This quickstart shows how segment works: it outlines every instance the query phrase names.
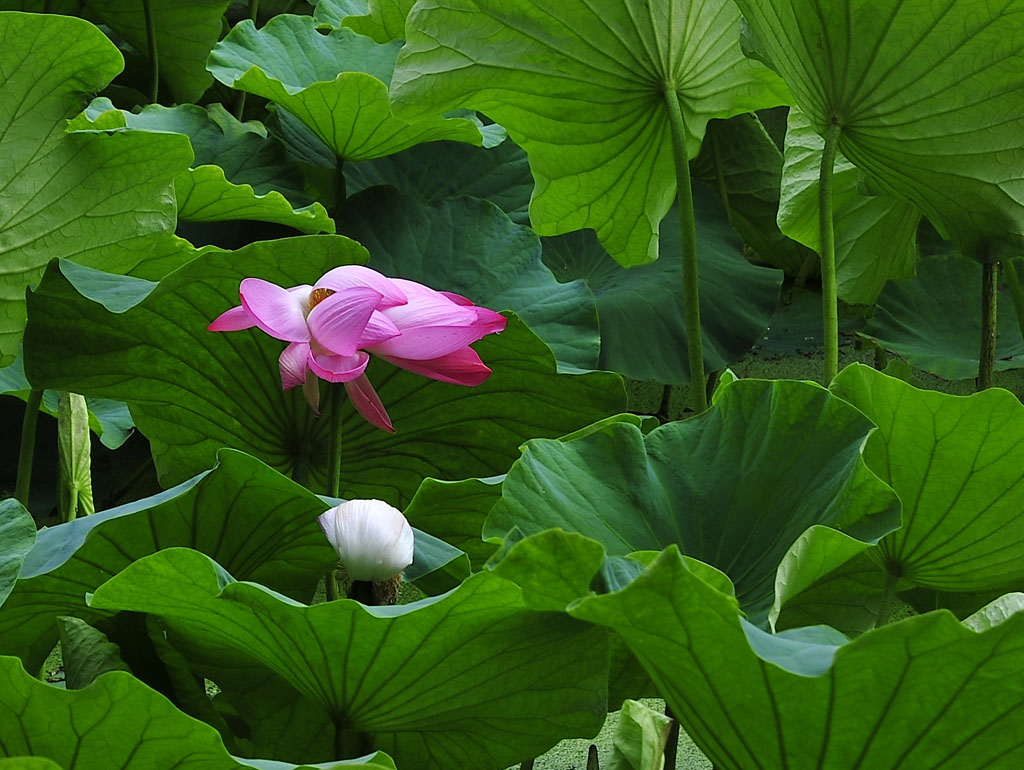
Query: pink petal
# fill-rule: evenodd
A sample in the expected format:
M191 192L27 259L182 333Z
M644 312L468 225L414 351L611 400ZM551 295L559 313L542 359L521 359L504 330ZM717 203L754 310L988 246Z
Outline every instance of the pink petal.
M452 292L444 291L439 291L438 293L446 297L459 305L468 306L473 306L475 303L461 295Z
M236 306L224 312L208 325L207 330L216 332L229 331L236 331L251 328L256 325L255 321L249 314L243 306Z
M478 328L486 328L485 334L494 333L498 333L504 330L508 321L504 316L497 312L483 307L474 307L477 317L477 324Z
M309 328L317 344L331 353L341 356L352 356L359 347L365 330L381 297L381 293L366 287L358 287L339 291L329 296L314 307L310 312L307 320Z
M308 362L310 347L308 343L300 342L293 342L286 347L279 357L279 365L283 389L288 390L305 383L307 378L307 372L309 368Z
M395 432L387 413L375 390L365 374L343 384L356 410L372 425L389 432Z
M365 348L398 336L402 333L395 324L380 311L374 310L361 336L358 347Z
M382 298L379 305L381 309L405 304L407 300L406 296L398 285L391 279L367 267L358 265L345 265L331 270L324 274L315 284L315 288L327 288L338 292L353 288L370 288L379 293Z
M349 356L343 356L320 352L314 349L308 359L310 368L321 378L330 382L346 382L359 376L364 372L369 360L369 355L361 351Z
M487 379L491 372L472 348L467 347L450 354L429 360L417 360L388 356L380 356L385 360L401 368L439 381L468 386L477 386Z
M241 281L240 290L242 304L258 327L275 338L291 342L308 342L310 338L305 316L305 309L300 293L293 292L261 279L248 278Z
M431 326L402 328L402 335L372 346L365 344L364 349L377 355L424 361L455 353L480 339L492 330L485 325L449 326Z

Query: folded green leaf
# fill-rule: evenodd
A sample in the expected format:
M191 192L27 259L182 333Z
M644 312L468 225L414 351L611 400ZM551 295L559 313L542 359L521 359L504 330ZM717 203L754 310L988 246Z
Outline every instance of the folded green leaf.
M374 745L394 755L398 765L425 768L468 767L498 770L544 751L565 735L592 735L604 720L607 682L606 634L560 614L528 610L516 585L493 575L479 573L446 595L399 607L365 607L348 599L308 607L287 600L254 583L235 582L208 557L187 549L167 549L133 564L97 590L91 600L92 607L145 612L159 616L199 671L214 679L241 715L249 719L257 752L287 722L303 721L299 732L316 737L307 747L294 746L295 735L279 738L293 755L317 762L333 750L333 731L370 734ZM264 733L259 714L274 713L277 724ZM259 687L269 674L275 675L274 687Z
M3 605L13 588L22 570L23 561L34 545L36 538L36 526L31 514L15 498L0 500L0 605Z
M238 24L212 51L208 67L215 77L226 85L268 98L295 115L343 160L361 160L389 155L423 142L445 139L481 144L481 133L471 120L441 118L438 111L411 122L394 117L387 98L399 44L380 45L347 29L333 29L327 36L317 32L313 18L280 14L258 31L250 20Z
M627 700L623 704L613 739L613 751L607 770L662 770L665 762L664 754L672 719L634 700Z
M665 94L680 98L686 125L689 156L696 156L707 121L781 103L789 96L780 82L759 63L745 58L739 47L740 15L730 1L712 0L696 5L680 0L617 0L596 6L586 0L563 0L556 15L542 0L426 0L415 7L406 21L407 43L400 54L391 96L398 114L414 117L462 107L480 110L508 129L510 137L527 151L537 184L530 210L532 225L540 235L555 235L585 228L593 229L608 252L625 267L658 259L658 229L677 192Z
M863 540L874 541L898 525L899 507L895 494L866 467L862 455L865 438L875 427L859 412L815 384L805 382L738 380L721 388L711 409L703 415L661 426L646 436L636 427L617 422L576 441L533 440L505 477L501 498L491 510L483 534L500 537L514 525L527 535L557 526L597 540L614 556L677 544L682 551L727 573L735 583L740 604L757 623L765 620L774 597L775 571L792 543L812 524L834 525Z

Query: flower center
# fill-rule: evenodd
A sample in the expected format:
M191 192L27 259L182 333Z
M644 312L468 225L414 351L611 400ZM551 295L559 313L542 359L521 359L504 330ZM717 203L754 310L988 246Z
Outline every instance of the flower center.
M312 310L317 305L328 297L335 293L334 290L323 288L316 288L311 291L309 299L309 309Z

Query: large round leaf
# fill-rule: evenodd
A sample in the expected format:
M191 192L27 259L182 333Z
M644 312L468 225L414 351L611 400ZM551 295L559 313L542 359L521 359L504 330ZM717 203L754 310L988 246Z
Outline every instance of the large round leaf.
M883 194L868 196L859 191L860 171L840 153L836 159L832 184L838 297L846 303L872 305L890 278L912 278L917 254L917 227L921 214L913 204ZM820 253L819 178L824 140L815 132L805 115L793 107L790 111L786 140L781 199L778 215L779 226L786 235Z
M823 135L830 123L840 127L840 151L888 193L912 201L961 252L985 261L1019 255L1024 247L1024 206L1020 192L1024 179L1024 145L1019 141L1024 118L1024 2L1014 0L982 5L954 0L907 2L903 0L736 0L755 34L760 52L782 76L816 132Z
M541 753L566 735L592 735L605 719L607 678L606 635L560 614L528 610L516 585L490 574L478 574L444 596L398 607L366 607L348 599L308 607L287 601L256 584L236 582L209 558L192 550L169 549L137 562L94 592L92 607L143 612L159 616L178 646L204 675L215 680L242 717L254 718L273 703L283 709L298 696L303 733L317 737L298 754L308 761L321 760L331 752L334 729L372 734L373 745L394 755L399 766L429 769L461 767L498 770ZM276 688L257 687L268 674L276 675ZM277 722L287 724L297 712L278 711ZM258 749L263 740L258 721L251 730Z
M166 698L125 672L112 672L101 677L86 690L69 691L54 687L27 674L16 658L0 656L0 753L7 756L31 755L50 758L59 764L41 762L18 764L18 760L0 760L3 770L46 770L50 768L75 768L79 770L149 770L156 767L183 770L240 770L248 768L268 770L271 766L259 760L248 760L230 756L214 728L179 711ZM369 770L394 770L395 766L386 755L379 753L365 760L320 765L321 770L333 768L365 768ZM307 765L274 763L273 770L315 770Z
M879 297L877 310L862 334L888 350L898 354L914 366L950 380L975 379L979 370L979 351L982 332L981 303L982 267L977 263L959 256L947 255L920 260L915 279L890 282ZM998 326L994 367L998 371L1024 367L1024 344L1008 290L1004 288L999 294L997 302Z
M386 274L401 277L462 294L481 306L515 311L552 350L559 362L583 369L597 369L600 344L597 313L593 296L583 281L559 283L541 260L541 240L527 227L513 223L495 204L467 197L424 204L385 188L370 189L348 200L338 220L340 231L363 244L370 251L370 266Z
M31 670L39 667L57 639L56 617L86 614L84 595L135 560L165 547L191 546L220 560L241 578L258 580L290 596L308 600L325 571L337 560L315 520L327 506L322 500L247 455L225 449L215 468L153 497L41 530L34 546L27 555L10 597L0 608L0 653L21 656Z
M36 530L35 523L28 511L14 498L0 501L0 607L5 602L18 578L26 555L32 548L36 538Z
M9 364L16 354L25 321L25 288L39 280L47 260L59 256L123 273L145 261L157 244L154 234L170 234L176 221L171 179L187 168L192 156L185 137L131 132L114 135L65 133L66 122L87 104L89 93L102 90L121 69L124 61L115 46L94 26L72 17L0 12L0 158L4 159L0 167L0 367Z
M97 302L125 288L117 276L97 275L55 263L33 297L25 367L33 383L127 401L139 430L150 440L162 483L171 485L210 466L217 450L226 444L254 455L283 472L292 473L296 463L307 464L314 480L326 477L327 420L314 417L298 390L282 392L277 359L285 344L257 330L227 333L207 332L207 323L238 302L238 286L243 277L258 277L286 286L314 283L324 272L340 264L366 261L366 251L353 241L337 236L311 236L253 244L236 252L210 252L199 257L158 283L136 282L137 294L112 312ZM378 360L367 371L398 431L390 435L366 423L344 398L342 497L378 497L402 506L424 477L464 478L505 472L528 437L562 435L623 409L625 396L620 377L611 374L559 375L549 349L517 319L511 317L506 331L477 342L476 349L494 372L484 384L471 388L428 380Z
M368 0L368 8L365 14L348 16L342 20L342 25L364 35L371 37L381 43L405 38L405 21L416 0Z
M473 122L465 119L442 119L438 110L416 121L396 119L388 102L388 92L399 44L380 45L347 29L337 29L324 36L317 31L312 17L280 14L258 31L250 20L238 24L212 51L208 66L215 77L227 85L268 98L295 115L343 160L359 160L385 156L423 142L445 139L481 144L482 136Z
M874 427L863 415L818 386L806 382L738 380L720 389L709 412L685 421L666 424L646 436L635 426L613 422L574 441L529 441L522 457L510 470L502 486L502 496L486 519L485 536L500 537L514 526L527 536L555 526L596 539L613 555L660 549L674 542L688 555L713 565L733 578L741 605L760 622L772 604L776 568L795 539L811 524L832 524L866 540L874 541L898 525L898 503L893 493L865 465L861 455L865 438Z
M779 81L760 64L744 57L739 46L740 16L730 1L710 0L697 5L680 0L616 0L596 6L586 0L563 0L554 14L544 0L422 0L412 11L406 22L407 43L399 57L391 98L400 115L418 116L465 106L480 110L508 129L510 136L527 151L537 184L530 210L532 224L540 235L555 235L585 228L593 229L608 252L623 265L638 265L658 258L658 226L675 199L676 183L666 98L680 99L686 125L688 154L696 155L707 121L781 103L787 96Z
M455 142L434 142L420 145L390 156L369 161L345 164L344 173L349 196L373 185L391 185L405 195L426 203L432 203L447 198L465 195L485 199L499 206L517 224L529 224L528 207L533 188L533 181L525 153L514 142L506 141L494 147L486 148Z
M1024 738L1020 728L1024 714L1024 614L1019 613L983 633L974 633L944 611L893 623L850 642L833 630L819 625L770 636L741 619L727 597L692 574L673 547L664 552L646 572L618 593L585 599L570 611L574 616L610 627L620 633L644 664L686 731L720 770L824 770L981 767L1014 770L1024 761Z
M664 258L652 264L625 269L613 260L589 231L545 239L545 262L561 280L584 279L595 296L601 328L601 367L638 379L652 379L667 383L688 383L689 373L677 211L674 207L667 217L660 238ZM706 370L717 371L743 357L766 330L778 302L783 272L751 265L742 255L743 246L719 203L704 185L695 185L694 196L697 225L703 346Z

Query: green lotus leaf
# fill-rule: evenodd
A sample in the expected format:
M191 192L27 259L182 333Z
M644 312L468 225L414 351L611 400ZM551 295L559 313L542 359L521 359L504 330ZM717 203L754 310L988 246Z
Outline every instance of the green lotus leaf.
M805 114L815 132L824 135L830 123L840 127L839 150L883 191L916 204L936 227L964 253L985 262L1019 255L1024 247L1024 208L1019 191L1024 181L1024 148L1019 140L1019 124L1024 114L1024 40L1019 31L1024 3L1014 0L983 8L953 0L916 4L893 0L865 3L848 0L738 0L737 4L753 32L759 54L776 69L792 90L794 102Z
M360 34L368 36L380 43L384 43L394 40L401 40L405 38L405 21L416 0L369 0L367 12L357 15L353 14L343 20L342 25L351 29Z
M33 518L20 502L12 498L0 501L0 605L2 605L11 592L21 572L24 559L32 548L36 539L36 527Z
M205 222L239 220L268 221L290 226L302 232L334 232L334 225L323 206L316 202L295 209L283 193L285 189L293 200L306 200L301 173L295 164L287 160L283 146L275 140L267 140L265 129L258 123L240 123L218 103L205 109L189 104L171 108L151 104L138 114L117 110L107 98L95 99L83 115L70 122L69 127L77 131L130 129L184 134L189 137L195 156L191 169L174 178L179 220Z
M89 93L102 90L121 69L124 62L116 47L95 27L80 19L57 15L35 15L4 11L0 16L0 155L5 161L0 169L0 367L14 360L25 323L25 288L41 278L46 263L56 255L115 272L127 272L143 263L175 226L175 206L170 181L187 167L192 157L187 141L181 136L125 132L113 136L65 134L65 123L87 104Z
M155 34L160 76L170 87L176 102L198 101L214 80L206 70L206 60L222 32L222 18L232 0L149 0ZM101 20L145 56L149 56L146 20L143 5L133 0L86 0L86 9Z
M449 594L398 607L365 607L348 599L308 607L286 600L257 584L236 582L208 557L188 549L167 549L139 561L95 591L92 607L146 612L159 618L199 672L208 671L241 716L252 719L275 703L279 709L298 699L302 704L277 714L277 720L302 721L301 732L319 731L319 737L298 754L305 761L320 761L333 750L335 728L354 741L353 731L394 756L398 765L424 768L463 767L499 769L541 753L566 735L592 735L605 717L607 678L606 634L561 614L528 610L516 585L490 574L476 574ZM277 676L275 689L253 686L269 672ZM263 738L258 720L251 731L258 749Z
M551 349L560 363L582 369L597 369L600 341L594 297L583 282L559 283L541 260L541 241L528 227L515 224L494 204L469 197L423 204L390 189L369 189L348 200L338 219L339 230L362 244L370 251L370 266L387 275L398 276L462 294L479 305L516 312Z
M658 227L677 194L666 95L680 100L686 127L688 156L696 156L707 121L782 103L789 97L781 83L759 63L746 58L739 48L740 15L730 2L714 0L695 6L682 0L618 0L596 7L585 0L564 0L554 15L543 0L423 0L406 19L407 42L398 59L391 95L397 114L413 117L463 107L479 110L509 130L509 136L527 152L537 185L530 207L531 224L540 235L555 235L585 228L594 229L605 250L624 266L643 264L658 258Z
M122 659L119 647L108 639L106 635L79 618L71 617L58 617L57 622L60 635L61 661L64 668L66 688L70 690L81 689L93 683L99 676L110 671L131 671Z
M237 302L239 281L252 275L285 286L314 283L325 271L341 264L365 262L366 250L341 236L308 236L254 244L234 252L208 251L157 284L135 283L135 303L127 306L117 292L125 287L125 280L55 262L30 301L33 309L26 348L26 369L34 384L127 401L137 426L150 441L162 484L172 485L210 466L219 447L231 446L254 455L281 472L301 474L306 466L318 490L325 486L328 421L315 418L298 390L282 392L277 359L285 345L256 330L227 333L208 333L206 325ZM548 348L514 317L504 332L476 343L476 349L494 372L483 385L471 388L436 382L374 360L367 372L398 431L392 435L368 425L344 398L342 497L379 498L403 507L424 477L455 479L504 473L518 455L518 447L530 437L563 435L623 409L626 398L620 377L608 373L558 374ZM114 313L97 303L113 293L122 302Z
M912 278L917 255L916 236L920 213L913 204L884 195L865 196L858 188L861 172L839 152L836 159L832 184L838 297L849 304L874 304L889 279ZM791 108L786 136L785 165L782 173L781 202L778 212L779 226L785 234L815 251L820 251L819 194L819 179L824 139L817 134L806 116L796 108Z
M858 408L880 427L865 446L865 459L869 467L894 489L903 503L903 527L878 542L879 556L890 572L917 585L942 590L979 591L1017 585L1024 579L1024 520L1018 515L1024 502L1024 480L1019 469L1024 465L1024 407L1009 391L994 389L964 397L921 390L862 365L853 365L834 380L831 391Z
M1024 593L1014 592L1003 596L991 602L964 620L964 625L978 632L982 632L997 626L1014 615L1024 610Z
M569 611L575 617L608 626L623 636L652 676L683 727L717 769L786 768L793 770L848 770L852 767L894 768L983 767L1011 770L1024 760L1024 748L1019 727L1024 708L1020 695L1024 680L1024 613L1015 615L981 634L968 629L944 611L895 622L850 641L827 627L808 627L771 635L742 620L726 598L689 571L674 546L664 551L647 571L618 593L584 599Z
M959 256L947 255L923 259L919 262L915 280L889 282L879 298L877 310L862 333L884 348L900 355L911 365L950 380L974 379L979 371L979 342L981 338L981 265ZM1008 290L1002 288L997 299L998 327L994 368L999 371L1024 367L1024 345Z
M742 114L726 120L714 120L708 123L707 134L699 155L691 164L693 176L717 190L727 204L729 220L742 237L745 244L754 253L755 261L784 269L788 274L797 275L809 257L814 259L814 255L802 245L783 235L777 223L783 165L783 155L756 114Z
M413 526L442 539L467 554L473 570L479 570L494 553L496 546L483 540L481 535L485 519L491 507L500 497L502 476L488 478L474 478L457 481L444 481L431 478L424 478L403 512Z
M57 639L56 617L63 615L94 617L84 604L85 594L138 558L165 547L187 546L215 556L242 578L256 580L295 598L310 599L319 579L337 559L315 519L327 506L318 498L248 455L224 449L215 468L157 495L40 531L22 566L19 579L0 611L0 654L19 655L33 671L40 666Z
M314 0L313 18L319 26L339 27L344 19L352 15L366 15L368 0Z
M665 762L665 750L673 720L664 714L658 712L635 700L626 700L623 704L616 729L612 739L613 747L608 770L662 770Z
M493 507L485 525L484 537L500 537L514 526L527 536L555 526L596 539L612 557L678 544L682 551L727 573L735 583L740 606L757 622L763 622L773 601L775 572L790 546L809 525L833 525L860 539L873 542L899 524L899 505L894 493L869 470L861 456L864 440L874 426L860 413L812 382L739 380L720 388L710 411L683 422L668 423L645 435L633 425L610 422L603 429L573 441L532 440L504 479L501 498Z
M689 381L681 260L668 258L649 265L624 269L607 254L590 231L544 239L544 261L561 281L583 279L595 295L601 331L600 368L617 371L635 379L652 379L665 383L685 383ZM743 357L764 333L777 306L783 272L751 265L742 255L742 243L730 225L723 209L704 185L694 185L694 204L698 227L697 231L703 344L706 370L714 372ZM679 230L676 224L677 209L671 209L660 237L665 253L679 253Z
M72 691L54 687L27 674L16 657L0 657L0 748L3 756L35 755L35 762L0 759L0 766L7 770L45 770L53 767L83 770L145 770L156 767L189 770L240 770L247 767L268 770L317 770L311 766L243 759L229 755L215 729L177 710L166 698L125 672L111 672L98 678L89 688ZM373 770L395 770L388 756L380 753L354 762L337 762L319 766L323 770L337 767Z
M434 203L443 199L465 195L485 199L499 206L516 224L529 225L528 207L534 184L525 153L514 142L506 141L491 149L457 142L434 142L413 147L400 153L374 160L345 164L344 171L349 196L374 185L391 185L403 194L425 203Z
M13 757L9 758L0 758L0 769L5 770L62 770L62 768L51 760L41 757Z
M380 45L347 29L333 29L327 36L317 32L313 18L280 14L258 31L250 20L236 25L211 53L208 67L215 77L226 85L267 98L296 116L343 160L362 160L389 155L423 142L447 139L479 144L483 141L479 130L471 120L441 118L438 111L411 122L393 116L387 94L400 44Z

